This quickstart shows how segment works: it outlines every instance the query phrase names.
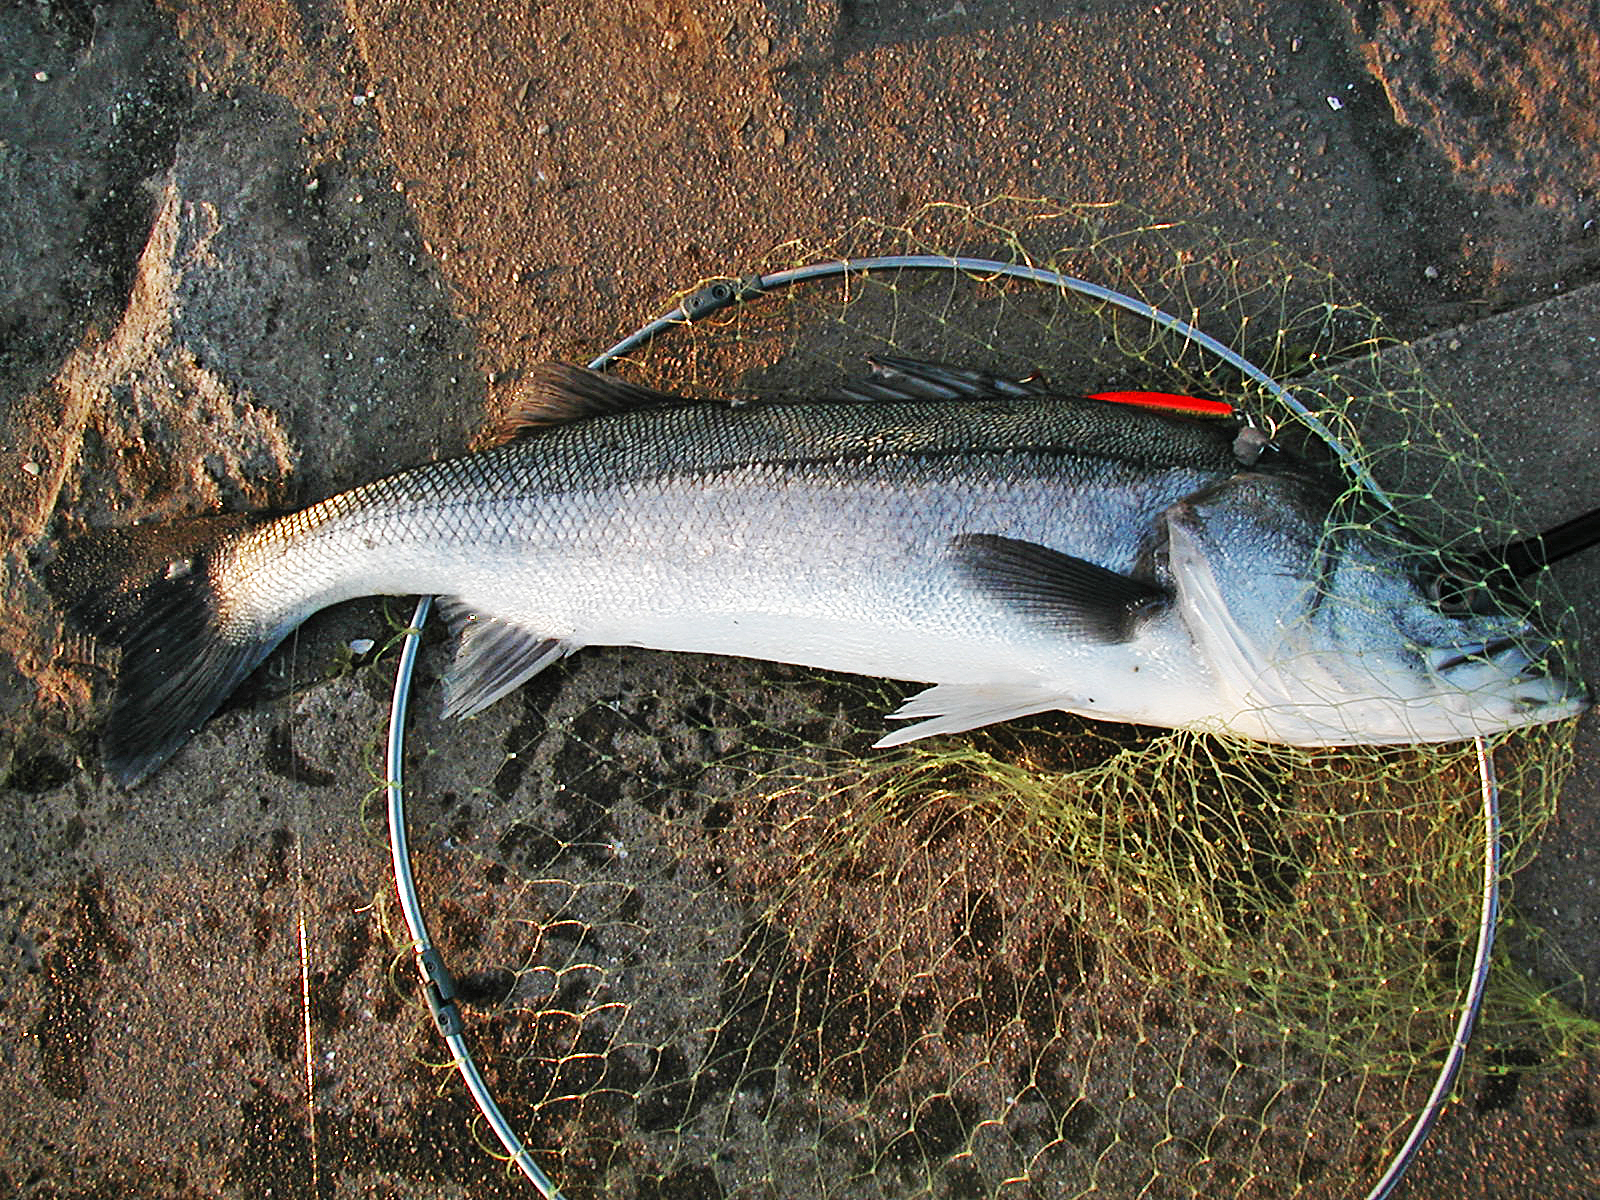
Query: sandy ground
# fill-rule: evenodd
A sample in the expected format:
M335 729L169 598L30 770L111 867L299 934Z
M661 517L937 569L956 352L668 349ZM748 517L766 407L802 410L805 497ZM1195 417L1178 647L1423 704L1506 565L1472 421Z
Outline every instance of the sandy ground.
M63 628L34 570L59 538L80 529L225 508L299 505L382 472L462 448L531 361L587 359L702 277L737 272L786 238L829 239L862 217L898 220L929 201L975 202L1003 193L1128 202L1161 218L1200 218L1231 236L1269 238L1337 275L1418 350L1437 387L1496 448L1534 523L1594 505L1600 383L1600 7L1489 0L1425 3L831 3L824 0L489 3L30 3L0 12L0 771L5 793L0 863L8 987L0 1008L8 1092L0 1191L33 1197L516 1193L475 1137L455 1084L431 1069L426 1020L385 981L398 944L370 785L386 672L360 670L299 690L347 640L383 628L376 603L320 621L147 789L121 794L100 779L92 729L105 682L99 651ZM1600 1196L1600 1062L1500 1075L1492 1065L1531 1067L1514 1041L1484 1050L1400 1196ZM1600 1016L1600 735L1588 717L1561 812L1516 887L1525 926L1515 959L1579 1008ZM574 1162L575 1194L766 1195L722 1147L691 1145L675 1175L634 1177L612 1162ZM424 876L455 898L438 923L474 928L473 862L452 856L488 819L448 801L425 813ZM1596 568L1576 563L1563 578L1585 635L1597 640ZM597 696L611 673L655 669L606 661L592 668Z

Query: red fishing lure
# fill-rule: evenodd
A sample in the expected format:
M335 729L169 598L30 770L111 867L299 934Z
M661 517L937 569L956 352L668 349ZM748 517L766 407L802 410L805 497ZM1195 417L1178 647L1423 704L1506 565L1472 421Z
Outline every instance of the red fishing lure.
M1181 394L1147 391L1112 391L1092 394L1088 398L1116 403L1169 410L1187 415L1219 418L1232 416L1234 411L1231 405L1222 401L1205 399Z

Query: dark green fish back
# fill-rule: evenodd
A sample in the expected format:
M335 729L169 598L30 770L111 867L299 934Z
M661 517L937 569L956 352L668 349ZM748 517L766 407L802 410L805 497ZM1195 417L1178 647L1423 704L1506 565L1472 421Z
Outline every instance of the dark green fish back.
M469 488L482 494L559 494L603 489L650 480L689 478L764 465L782 469L835 464L845 471L869 462L880 470L897 461L909 472L927 472L931 460L948 459L970 464L988 458L1074 458L1112 461L1147 470L1181 469L1224 476L1240 469L1231 447L1237 426L1230 422L1191 420L1076 397L977 401L727 405L710 403L648 409L549 426L488 450L394 476L337 498L353 506L381 498L387 503L436 501L439 491Z

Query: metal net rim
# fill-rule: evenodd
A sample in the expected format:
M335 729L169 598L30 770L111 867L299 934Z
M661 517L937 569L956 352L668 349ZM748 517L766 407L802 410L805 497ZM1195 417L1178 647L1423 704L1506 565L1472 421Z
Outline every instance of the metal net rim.
M1331 449L1361 488L1383 507L1393 508L1391 500L1356 456L1288 390L1248 359L1194 326L1126 293L1042 267L966 256L886 255L821 261L768 274L714 280L589 361L590 370L609 370L619 359L662 334L748 300L808 281L888 270L933 270L1003 276L1067 290L1112 305L1166 328L1237 369L1297 415ZM386 749L385 785L388 831L396 886L426 998L442 1036L472 1098L509 1157L545 1200L561 1200L560 1190L536 1162L497 1105L466 1044L462 1018L454 999L454 983L430 937L415 885L406 834L403 788L404 731L415 659L433 598L421 597L403 637L393 692ZM1488 745L1481 735L1473 739L1479 774L1483 839L1483 872L1477 940L1472 971L1449 1048L1430 1093L1408 1134L1365 1199L1384 1200L1401 1180L1440 1114L1461 1067L1485 995L1499 909L1500 839L1499 790Z

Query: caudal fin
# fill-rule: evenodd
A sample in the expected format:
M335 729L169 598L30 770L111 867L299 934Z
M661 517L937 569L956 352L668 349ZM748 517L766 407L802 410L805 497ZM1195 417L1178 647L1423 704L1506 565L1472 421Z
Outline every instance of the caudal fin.
M103 767L113 780L126 788L136 784L173 754L282 639L286 630L255 631L225 619L217 584L217 565L228 543L257 517L226 515L165 525L103 532L69 543L45 573L48 586L75 621L122 652L113 701L102 736Z

